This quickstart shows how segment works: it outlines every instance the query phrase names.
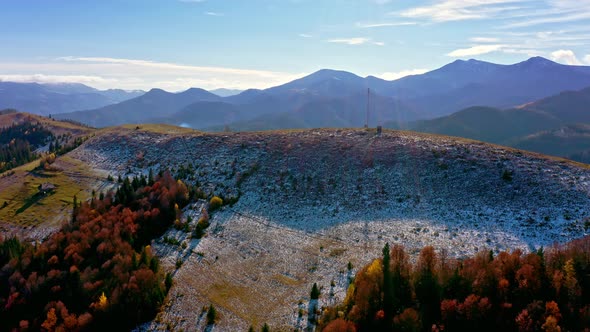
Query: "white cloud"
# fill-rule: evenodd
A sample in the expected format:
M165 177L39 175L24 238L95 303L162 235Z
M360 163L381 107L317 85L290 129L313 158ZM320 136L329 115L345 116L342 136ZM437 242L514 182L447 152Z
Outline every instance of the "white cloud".
M573 22L577 21L581 23L585 20L590 19L590 0L546 0L542 2L538 2L535 10L524 11L511 17L514 21L499 27L505 29L522 28L539 25L555 24L560 23Z
M529 56L527 57L542 56L546 56L545 52L540 51L540 50L524 48L517 48L507 47L501 49L501 52L509 54L523 54Z
M590 29L587 27L573 27L566 29L551 29L541 30L521 31L517 32L511 31L502 31L490 37L497 37L496 42L488 41L494 44L504 44L505 46L500 51L507 53L516 53L534 55L540 55L548 57L551 51L562 49L572 49L576 47L584 47L590 43ZM469 40L475 44L486 44L487 40L476 37Z
M474 38L470 38L471 43L472 42L479 43L496 43L500 40L498 38L486 37L472 37Z
M568 13L562 13L550 14L546 17L537 18L531 19L520 20L516 22L504 25L502 28L508 29L526 27L545 24L560 23L577 21L590 19L590 11L587 9L580 9L583 11L572 11ZM590 6L590 4L587 5Z
M204 15L213 16L218 16L216 17L224 16L224 14L222 13L208 11L204 13L206 14Z
M590 54L589 54L584 57L584 61L588 64L590 64Z
M467 48L455 50L445 55L452 57L465 57L469 56L485 54L501 50L505 46L498 44L494 44L490 45L478 45Z
M562 63L569 65L581 65L582 63L576 56L574 52L571 50L558 50L551 53L551 59L557 62Z
M196 73L213 73L239 75L247 76L250 75L271 78L276 77L278 73L269 71L227 68L225 67L206 67L186 65L163 62L158 62L146 60L100 57L76 57L69 56L57 58L57 60L80 62L99 63L116 64L159 69L168 70L179 70Z
M430 70L424 69L412 69L408 70L405 70L397 72L386 72L379 75L377 77L387 80L394 80L411 75L416 75L423 74L429 71Z
M406 26L415 25L418 23L416 22L392 22L372 23L367 23L357 22L356 25L359 28L374 28L387 27Z
M69 56L38 63L22 62L0 63L1 78L5 80L40 82L44 83L55 82L78 82L102 89L110 88L135 89L148 89L157 87L172 91L180 91L192 87L198 87L206 89L225 88L237 89L260 88L265 88L281 84L303 76L303 74L236 68L196 66L136 59L125 59L102 57L75 57Z
M403 17L424 19L435 22L443 22L463 20L491 18L505 13L523 8L514 4L527 1L509 0L445 0L443 1L434 2L430 5L410 8L402 11L391 13Z
M569 22L580 22L590 19L590 0L546 0L542 1L522 0L431 0L428 5L412 7L407 9L390 13L396 16L424 20L437 23L442 22L483 19L496 19L504 22L499 28L506 29L522 28L532 26L548 24L555 24Z
M72 75L56 75L34 74L21 75L19 74L0 74L0 81L28 83L34 82L39 83L78 83L94 85L95 84L107 84L116 83L116 80L112 79L108 79L98 76Z
M300 36L298 37L307 38L311 38L314 36L307 34L302 33L298 35Z
M340 38L327 40L327 42L332 43L338 43L352 45L361 45L366 43L370 41L371 40L369 38L357 37L354 38Z
M384 46L385 44L384 42L380 41L374 41L370 38L358 37L354 37L356 38L344 38L330 39L326 41L330 43L335 43L351 45L357 45L370 44L378 46Z

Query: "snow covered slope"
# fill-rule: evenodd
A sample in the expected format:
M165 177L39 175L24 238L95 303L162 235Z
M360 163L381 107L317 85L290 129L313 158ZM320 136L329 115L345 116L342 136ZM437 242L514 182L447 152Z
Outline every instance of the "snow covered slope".
M240 199L231 207L227 206L215 215L207 237L197 241L177 230L166 235L187 243L186 248L172 247L160 241L153 245L171 269L179 258L185 263L175 274L176 285L172 290L167 310L157 319L190 331L203 322L194 311L195 305L216 304L224 317L219 324L222 329L247 329L249 325L267 322L273 327L305 328L309 290L315 281L324 288L320 306L344 298L348 280L347 262L359 267L379 254L384 242L404 244L412 254L426 244L458 257L482 250L529 249L569 240L588 233L590 210L590 171L585 165L478 142L448 137L386 130L380 136L374 130L342 129L245 133L205 134L171 127L141 126L105 130L73 152L72 156L117 176L170 168L176 173L185 175L185 182L199 185L204 192ZM187 214L198 214L199 208L186 210Z

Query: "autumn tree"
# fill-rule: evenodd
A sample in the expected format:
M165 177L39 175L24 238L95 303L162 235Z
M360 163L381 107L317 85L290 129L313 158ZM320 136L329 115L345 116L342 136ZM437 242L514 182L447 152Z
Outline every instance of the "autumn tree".
M330 322L322 331L325 332L355 332L357 331L355 326L354 323L345 320L341 318L339 318Z
M167 217L171 206L187 204L182 199L186 188L168 175L156 179L153 186L138 188L130 197L135 199L124 204L114 199L117 194L109 193L92 203L76 203L75 218L40 244L22 242L16 238L0 239L0 320L4 329L12 330L26 323L31 330L45 329L50 330L126 330L140 322L153 318L168 290L164 274L160 269L158 261L147 244L172 224L173 219ZM112 321L123 322L113 328Z

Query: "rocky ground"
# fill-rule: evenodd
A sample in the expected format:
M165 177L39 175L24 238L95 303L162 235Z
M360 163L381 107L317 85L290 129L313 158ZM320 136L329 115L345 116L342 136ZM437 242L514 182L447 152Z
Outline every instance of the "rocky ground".
M120 128L99 134L69 155L115 177L168 168L189 184L199 186L204 192L223 196L226 200L239 199L232 207L227 206L214 215L207 236L198 240L181 231L171 230L164 236L177 239L185 245L172 245L161 239L153 243L167 268L175 271L175 282L164 311L146 329L207 330L202 307L213 303L222 315L214 330L246 330L251 324L259 328L264 322L280 330L306 329L309 312L309 292L314 281L323 288L318 307L342 300L350 278L359 267L378 255L385 242L403 244L414 256L423 245L430 245L457 258L482 250L530 249L576 238L589 233L590 200L590 170L584 165L467 140L387 130L379 136L373 130L316 130L255 133L204 134L186 132L166 134L147 128ZM185 215L199 216L201 204L187 208Z

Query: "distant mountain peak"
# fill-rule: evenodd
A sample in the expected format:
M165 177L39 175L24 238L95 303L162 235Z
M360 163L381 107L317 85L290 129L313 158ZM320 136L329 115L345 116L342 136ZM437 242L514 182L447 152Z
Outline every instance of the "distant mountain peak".
M225 97L237 95L243 92L243 90L236 89L218 88L217 89L209 90L209 92L221 97Z
M475 59L472 58L472 59L467 60L466 62L470 64L489 64L489 62L487 62Z
M349 77L350 78L361 78L356 75L352 73L346 71L330 69L321 69L307 76L308 78L310 77L328 79L334 79L332 78L340 79Z
M530 57L529 59L522 62L515 64L517 65L521 65L521 66L525 65L530 66L546 66L559 65L559 64L555 62L540 56Z
M193 87L179 93L177 93L177 95L182 96L186 98L190 98L199 100L204 99L210 100L219 98L220 97L206 90L199 88L195 88Z
M498 68L500 65L475 59L464 60L458 59L453 62L446 65L438 69L443 72L467 71L468 72L475 71L479 72L484 71L489 71Z
M166 92L165 90L158 88L153 88L149 90L148 93L157 93Z
M199 88L192 87L184 91L182 92L184 93L197 92L201 92L206 91L206 90Z
M317 70L317 71L311 74L312 75L330 74L343 73L344 73L344 71L332 69L325 68L323 69Z

